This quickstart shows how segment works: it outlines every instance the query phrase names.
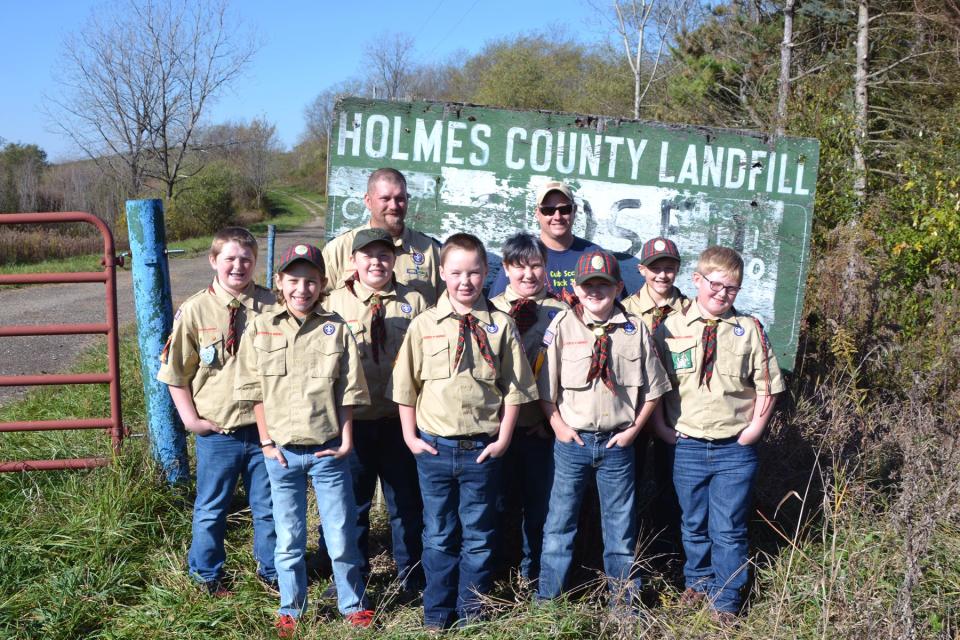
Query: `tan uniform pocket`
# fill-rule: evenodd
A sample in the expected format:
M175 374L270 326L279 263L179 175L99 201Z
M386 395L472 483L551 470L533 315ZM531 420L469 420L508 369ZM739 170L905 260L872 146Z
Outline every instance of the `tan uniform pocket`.
M750 344L746 339L741 339L732 346L724 345L718 348L715 370L721 374L742 379L752 379L752 362Z
M224 360L224 353L223 348L224 340L222 334L217 334L208 336L202 334L198 353L200 360L199 364L200 368L211 367L219 368L223 366Z
M592 346L566 346L561 349L560 378L561 387L569 389L584 388L588 386L587 380L593 352Z
M330 340L324 344L317 346L313 346L310 351L313 362L311 369L311 377L329 378L334 379L339 377L340 369L340 362L343 355L343 346L337 342Z
M639 345L635 344L633 345L626 345L621 348L614 358L614 367L615 379L617 383L623 386L634 387L642 387L644 379L642 369L641 355L642 351Z
M256 351L257 361L257 367L260 375L269 376L280 376L286 374L286 353L287 345L285 339L279 339L261 334L256 336L253 343Z
M698 356L697 339L691 337L687 338L665 338L666 343L670 358L669 364L671 365L673 372L679 375L695 372L698 366Z
M450 350L448 341L439 339L431 339L423 342L423 362L422 366L421 379L425 380L450 378Z

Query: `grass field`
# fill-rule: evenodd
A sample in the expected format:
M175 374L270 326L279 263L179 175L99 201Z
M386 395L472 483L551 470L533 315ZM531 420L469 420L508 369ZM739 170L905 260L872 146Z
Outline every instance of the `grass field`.
M122 336L123 417L132 434L112 467L87 471L0 474L0 638L229 639L272 637L271 625L278 600L256 581L250 548L252 531L242 499L230 519L227 570L234 596L216 600L195 589L183 568L190 539L191 502L188 489L169 489L149 456L136 342L131 334ZM908 551L923 530L918 522L905 528L894 507L892 494L866 480L864 468L839 472L802 505L808 516L786 522L766 510L773 523L755 522L752 530L759 549L754 555L756 577L748 612L735 629L716 628L707 611L679 609L676 583L653 574L648 608L629 626L588 596L536 607L504 581L491 599L492 620L444 636L471 638L622 638L863 638L880 637L954 638L960 629L960 530L949 521L934 524L919 559ZM339 620L333 603L319 599L327 581L319 579L311 587L312 606L298 638L424 638L418 607L395 605L385 573L375 574L369 589L378 611L374 629L354 631ZM103 415L107 404L106 386L41 387L19 403L0 408L0 421ZM109 453L109 438L101 432L0 434L4 459L89 456ZM104 349L98 346L77 365L77 371L103 370ZM771 447L783 447L792 424L779 424L771 435ZM387 538L381 513L374 530L375 546ZM761 489L774 486L774 479L760 476ZM384 556L373 564L381 572L390 560ZM906 577L915 576L904 596ZM905 626L902 612L908 609L911 617Z

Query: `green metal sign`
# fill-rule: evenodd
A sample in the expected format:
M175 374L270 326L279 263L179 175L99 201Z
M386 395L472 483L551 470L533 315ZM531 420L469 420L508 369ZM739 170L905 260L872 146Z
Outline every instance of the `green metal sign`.
M802 307L820 146L816 139L774 138L760 133L557 113L506 110L451 103L379 101L347 97L336 105L329 147L327 236L332 238L370 218L363 202L367 178L374 169L390 165L406 174L410 197L407 221L411 227L441 239L461 230L475 233L496 254L505 239L519 230L539 231L533 213L536 188L552 178L567 182L576 194L579 207L574 232L619 255L628 288L638 286L635 266L643 241L661 234L676 240L684 260L676 284L689 295L693 294L691 278L698 253L713 243L740 250L746 265L743 288L737 299L737 310L755 315L765 324L782 368L793 369Z

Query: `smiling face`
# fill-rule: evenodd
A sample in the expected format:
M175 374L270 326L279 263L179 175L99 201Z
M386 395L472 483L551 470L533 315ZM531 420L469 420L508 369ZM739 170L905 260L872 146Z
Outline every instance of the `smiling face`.
M518 295L527 298L537 295L545 286L545 265L541 258L537 257L520 264L504 264L510 287Z
M371 213L370 223L372 227L385 229L394 238L400 237L404 230L404 222L407 211L407 196L406 189L401 183L385 179L381 179L376 181L371 185L364 197L364 203Z
M697 301L702 312L709 317L718 318L732 308L740 287L740 281L724 271L717 270L707 274L695 272L693 276L693 281L697 291ZM719 291L714 291L713 288L719 288Z
M444 281L452 305L457 312L462 314L467 313L481 294L484 280L487 274L486 262L481 259L477 251L452 246L447 252L440 267L440 276Z
M623 283L621 282L615 284L603 278L592 278L574 286L574 290L581 303L596 319L602 322L609 319L617 297L623 288Z
M678 261L671 258L660 258L647 265L639 265L637 270L643 275L656 303L664 302L671 294L680 265Z
M227 291L236 296L242 293L253 279L256 262L256 256L252 250L235 241L225 242L216 256L209 256L209 263L216 273L217 280Z
M541 240L549 247L556 250L569 247L573 240L573 226L576 208L574 204L561 191L550 191L543 199L537 210L537 218L541 231ZM555 209L560 206L560 210Z
M276 285L284 299L284 303L289 312L298 318L302 318L312 311L316 305L320 294L326 284L326 280L315 266L304 260L299 260L289 265L286 270L281 273L276 274Z
M396 260L393 246L380 242L375 242L357 250L350 258L356 267L358 278L362 284L370 289L377 291L383 290L391 282L393 275L393 270Z

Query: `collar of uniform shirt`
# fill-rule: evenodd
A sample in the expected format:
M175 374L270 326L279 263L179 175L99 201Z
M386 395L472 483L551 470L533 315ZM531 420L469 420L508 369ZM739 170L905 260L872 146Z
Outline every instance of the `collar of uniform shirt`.
M698 302L694 301L689 310L686 316L688 326L707 318L702 313ZM736 313L734 308L728 310L720 317L716 319L719 321L724 322L735 326L739 324L735 318Z
M304 322L309 318L316 316L322 318L333 316L334 312L323 309L320 303L318 302L312 311L304 317ZM288 315L293 317L293 314L289 312L285 305L277 305L277 309L267 314L272 318L280 318Z
M508 284L504 292L504 294L506 301L511 303L524 297L515 292L509 284ZM528 297L538 302L548 297L548 294L545 287L533 296Z
M375 291L369 288L358 279L354 285L354 291L357 298L365 303L374 295L378 295L385 300L396 296L396 291L392 280L385 289L379 291Z
M612 311L609 318L605 321L598 320L589 310L584 307L583 312L583 322L588 325L591 324L603 326L612 325L619 325L626 324L627 320L622 310L617 306L615 306Z
M253 295L255 284L251 281L240 295L236 296L226 290L218 280L214 278L212 285L213 294L224 307L228 307L231 302L235 299L239 301L243 306L249 309L255 309L255 299Z
M643 313L647 313L659 308L661 305L655 302L648 289L649 284L645 282L638 292L638 298L641 306L640 307ZM674 309L678 308L679 302L678 287L673 287L670 296L664 304Z
M469 313L486 325L492 325L492 318L484 297L480 296L473 304ZM439 316L438 320L442 320L449 316L459 317L459 314L454 310L450 301L448 292L444 291L442 295L438 300L436 307Z

